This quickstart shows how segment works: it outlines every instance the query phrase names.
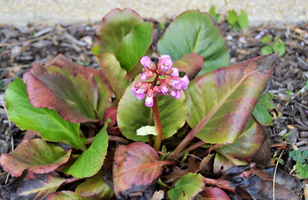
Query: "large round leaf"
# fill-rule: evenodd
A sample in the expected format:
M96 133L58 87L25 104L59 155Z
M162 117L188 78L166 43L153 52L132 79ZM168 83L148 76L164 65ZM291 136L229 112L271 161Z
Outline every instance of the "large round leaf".
M201 75L207 72L211 71L220 67L227 66L229 63L229 53L226 46L225 41L219 30L215 25L211 18L207 13L203 13L195 10L191 10L183 13L176 18L170 25L158 43L158 50L159 54L166 54L170 55L173 61L176 61L185 55L194 52L198 54L203 57L204 63L204 68L197 75Z
M97 34L100 38L99 44L102 48L100 49L100 53L111 53L115 55L123 39L133 28L135 26L139 24L143 23L143 19L134 11L128 8L126 8L122 10L120 9L115 9L105 15L98 27L97 30Z
M126 90L123 97L119 103L118 110L118 115L117 117L119 126L121 131L124 136L135 141L141 141L145 142L149 141L148 136L137 136L136 130L144 126L149 125L154 125L154 119L152 115L151 108L145 106L144 99L139 101L137 100L135 96L131 91L132 87L140 80L140 74L135 80ZM184 94L182 91L182 99L176 99L168 95L164 96L158 95L158 102L159 112L163 129L163 140L170 137L177 132L178 129L184 125L187 114L187 107Z
M262 92L272 72L272 64L277 58L277 54L273 54L273 55L261 56L229 67L221 68L201 76L191 82L186 93L187 97L187 103L189 111L189 115L187 119L188 123L193 129L193 133L202 140L207 143L234 143L244 128L258 99Z

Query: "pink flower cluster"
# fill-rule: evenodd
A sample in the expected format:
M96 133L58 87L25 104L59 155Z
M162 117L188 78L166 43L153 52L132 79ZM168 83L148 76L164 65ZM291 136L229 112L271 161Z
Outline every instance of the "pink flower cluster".
M142 80L135 84L131 91L132 91L138 100L142 100L146 95L145 104L148 108L153 106L153 98L159 94L164 95L168 94L177 99L181 99L181 91L182 89L186 90L189 84L189 80L187 76L179 77L179 72L177 68L172 68L173 63L169 55L161 55L158 62L157 66L152 62L150 58L146 56L142 57L140 62L144 66L140 80ZM155 75L154 81L145 81L150 79Z

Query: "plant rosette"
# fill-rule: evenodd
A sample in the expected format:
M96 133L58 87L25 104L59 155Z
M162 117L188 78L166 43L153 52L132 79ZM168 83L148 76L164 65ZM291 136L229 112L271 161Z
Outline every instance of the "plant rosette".
M45 65L35 63L32 69L24 75L23 80L17 79L8 86L5 96L9 118L22 130L35 131L40 137L33 139L24 139L13 152L1 155L0 163L4 170L20 180L15 192L15 198L40 199L125 199L141 197L151 199L156 190L163 188L170 199L179 199L208 198L216 191L225 196L224 190L231 191L244 198L254 195L253 190L265 190L254 184L252 188L247 188L243 182L242 187L246 189L246 193L237 192L226 176L239 165L245 165L252 168L250 177L260 177L253 170L250 160L264 156L259 150L266 147L262 126L270 125L272 120L267 111L271 106L271 98L261 95L270 77L278 54L266 55L229 66L229 53L223 37L209 14L194 10L187 11L179 15L168 27L158 42L158 63L152 53L153 29L154 25L150 22L145 22L133 9L113 9L102 20L97 29L97 43L92 49L101 70L88 68L72 62L61 54ZM205 166L222 184L218 185L204 173ZM61 188L65 184L74 184L73 190L67 192ZM207 186L213 185L216 189L209 191ZM31 187L27 187L28 183L36 183ZM199 157L202 162L191 159ZM239 174L249 174L240 170Z

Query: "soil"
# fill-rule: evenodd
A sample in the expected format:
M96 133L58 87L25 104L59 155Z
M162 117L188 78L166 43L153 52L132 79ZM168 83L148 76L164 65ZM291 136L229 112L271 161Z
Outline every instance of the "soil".
M308 92L306 88L306 83L308 79L308 24L304 24L297 26L287 25L283 27L273 27L266 25L260 26L238 31L233 31L231 26L227 23L219 24L223 35L226 37L226 42L230 52L230 64L232 64L255 57L260 56L262 45L259 38L263 35L269 35L273 40L277 35L286 45L286 53L276 61L275 68L270 83L269 92L275 96L273 100L278 109L270 111L274 118L274 125L268 128L272 145L271 152L271 156L280 156L284 161L284 165L279 166L288 173L294 168L294 163L289 156L289 151L298 148L302 150L308 150ZM17 78L21 78L26 71L31 68L34 62L46 63L53 59L57 54L63 54L72 61L91 68L100 68L90 50L94 42L95 32L97 24L75 24L71 25L59 24L54 26L38 25L29 25L25 27L6 25L0 25L0 77L1 81L0 86L0 117L1 122L0 127L0 153L8 153L14 149L20 142L24 134L21 130L8 120L5 108L4 96L5 90L10 82ZM0 184L3 185L10 181L10 177L0 168ZM153 46L155 51L157 41L160 36L162 31L156 28L154 33L154 39ZM160 24L155 23L155 28Z

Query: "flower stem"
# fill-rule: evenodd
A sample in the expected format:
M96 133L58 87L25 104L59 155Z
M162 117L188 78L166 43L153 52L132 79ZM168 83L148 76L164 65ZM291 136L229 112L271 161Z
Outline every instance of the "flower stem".
M175 156L175 158L179 158L184 155L185 155L186 152L189 152L196 149L197 148L207 143L204 143L206 142L200 141L187 148L182 151L182 152Z
M186 136L182 141L174 150L171 154L169 158L172 159L179 154L179 152L183 150L195 137L195 135L196 129L192 129Z
M159 134L155 137L154 146L153 146L156 151L159 151L161 145L163 130L162 132L162 127L160 118L159 114L158 105L157 97L154 97L153 100L153 105L152 110L153 108L154 121L157 133Z

